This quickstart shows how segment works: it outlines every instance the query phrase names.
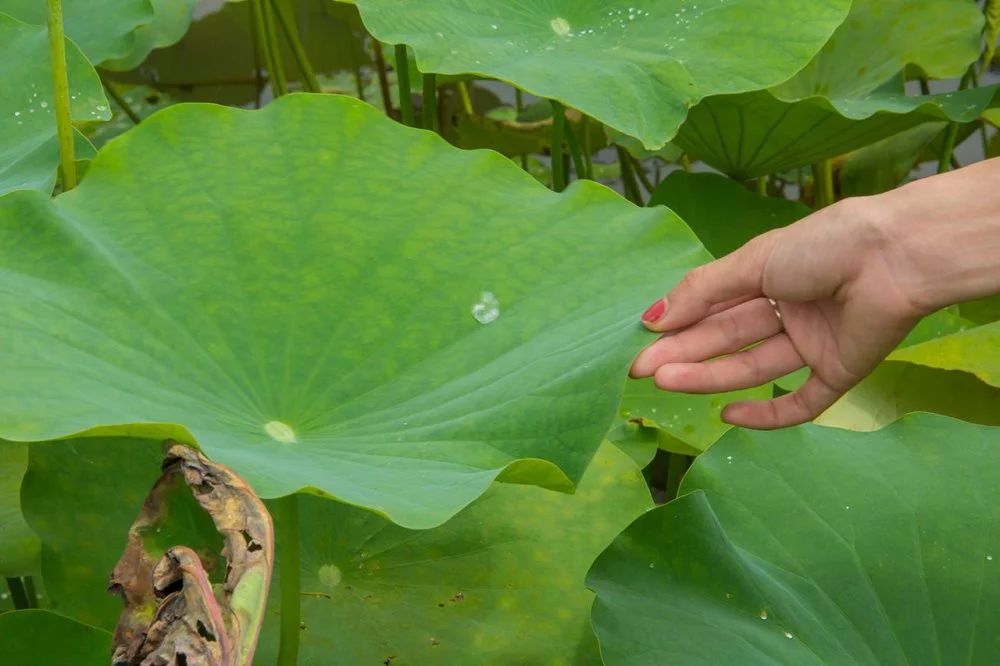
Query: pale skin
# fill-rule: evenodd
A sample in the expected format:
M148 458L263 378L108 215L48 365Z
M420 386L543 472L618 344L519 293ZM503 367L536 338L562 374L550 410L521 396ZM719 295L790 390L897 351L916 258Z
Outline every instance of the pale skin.
M811 421L874 369L924 316L948 305L1000 293L1000 157L939 176L923 179L882 195L844 200L787 227L763 234L729 255L691 271L662 300L654 303L643 317L645 326L664 335L641 352L630 369L633 377L653 377L660 389L688 393L717 393L760 385L807 366L811 376L800 389L772 400L736 402L726 406L721 416L728 424L767 430ZM780 320L768 299L778 302Z

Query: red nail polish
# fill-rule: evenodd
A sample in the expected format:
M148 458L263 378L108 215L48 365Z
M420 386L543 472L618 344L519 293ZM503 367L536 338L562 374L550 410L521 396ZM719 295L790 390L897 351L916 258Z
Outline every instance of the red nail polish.
M649 307L642 316L642 320L648 323L652 323L655 322L661 318L665 310L665 303L663 299L660 299Z

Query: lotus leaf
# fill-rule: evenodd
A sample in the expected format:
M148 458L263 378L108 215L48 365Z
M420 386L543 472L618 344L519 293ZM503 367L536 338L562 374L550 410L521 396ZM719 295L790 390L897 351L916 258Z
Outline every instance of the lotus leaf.
M51 193L56 179L58 152L48 34L44 25L28 25L0 12L0 60L7 63L0 72L0 124L0 194L21 189L36 189ZM71 96L71 116L76 121L108 120L111 116L97 73L72 42L67 42L67 65ZM77 135L77 152L80 157L90 157L94 150L82 136Z
M499 484L442 527L420 532L403 529L358 509L309 497L300 498L301 521L316 526L302 537L303 632L299 664L321 666L332 662L350 664L480 664L485 665L522 663L579 666L602 664L588 619L593 596L584 586L585 571L595 556L624 526L653 505L643 478L630 459L610 444L603 445L572 496L536 488ZM271 603L276 612L269 617L259 654L260 663L272 663L277 641L277 604Z
M569 490L582 474L613 418L629 360L651 336L637 323L637 313L708 255L687 228L667 209L638 209L600 185L582 181L558 196L496 153L457 151L429 133L400 126L366 104L334 95L291 95L257 112L202 105L177 105L155 115L98 153L82 186L53 200L26 191L0 199L0 311L0 437L18 441L50 440L74 434L146 436L198 443L212 458L234 469L264 498L304 489L372 509L409 528L440 524L484 491L494 479Z
M35 573L38 567L39 542L36 536L25 522L22 513L20 496L23 478L28 464L28 445L8 443L1 443L0 448L0 577L20 576Z
M375 37L390 44L405 43L413 48L420 71L447 74L472 73L505 80L541 97L554 98L642 141L647 148L656 150L672 138L690 107L705 96L756 90L783 82L808 63L847 15L848 0L700 0L696 3L685 0L549 0L545 2L499 2L483 0L356 0L362 19Z
M77 666L105 666L109 661L111 638L109 633L77 622L46 610L23 610L0 614L0 662L6 666L72 665Z
M746 179L790 169L851 151L924 123L948 120L964 123L973 121L993 100L997 88L987 87L919 97L910 97L888 92L877 92L861 98L832 100L825 97L811 97L792 102L781 101L770 91L711 97L692 109L675 142L693 156L737 179Z
M179 41L187 31L198 0L151 0L154 12L154 16L151 22L142 25L134 31L134 44L130 52L125 57L108 62L104 65L110 69L123 70L131 69L142 63L149 53L155 49L171 45Z
M137 47L136 29L156 21L154 4L163 4L161 0L108 0L62 0L62 8L66 35L77 45L89 61L96 65L112 59L128 57ZM42 26L46 24L47 3L36 0L0 0L0 13L5 13L25 22ZM18 60L27 60L26 56L19 55Z
M1000 387L1000 322L996 322L955 333L895 351L889 358L893 360L904 361L934 368L949 370L958 370L971 373L984 382L993 386Z
M996 483L996 468L1000 461L996 429L932 415L913 415L875 433L859 433L810 425L768 433L734 430L697 460L682 484L680 498L639 518L597 559L588 580L597 595L592 619L608 666L655 664L837 664L996 663L1000 656L993 610L1000 599L1000 538L990 526L1000 519L1000 488Z

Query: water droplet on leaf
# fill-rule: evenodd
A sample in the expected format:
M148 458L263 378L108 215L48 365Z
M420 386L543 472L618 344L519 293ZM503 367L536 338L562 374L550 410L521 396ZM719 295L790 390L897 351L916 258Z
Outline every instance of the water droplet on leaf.
M471 309L472 316L479 322L483 324L489 324L497 320L500 314L499 302L495 295L489 291L485 291L481 293L478 301L474 303Z

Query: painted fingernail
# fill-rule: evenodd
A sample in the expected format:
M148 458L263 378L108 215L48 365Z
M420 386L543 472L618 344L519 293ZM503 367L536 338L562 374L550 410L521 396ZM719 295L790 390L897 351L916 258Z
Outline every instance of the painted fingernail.
M665 301L662 299L658 300L647 309L642 316L642 320L648 323L653 323L660 319L664 313L665 309Z

